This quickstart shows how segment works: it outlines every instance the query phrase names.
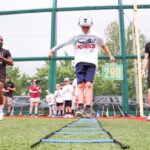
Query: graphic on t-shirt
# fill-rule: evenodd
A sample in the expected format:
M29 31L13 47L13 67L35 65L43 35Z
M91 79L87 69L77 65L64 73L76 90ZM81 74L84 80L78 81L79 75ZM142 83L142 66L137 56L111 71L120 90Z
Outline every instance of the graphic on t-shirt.
M87 44L91 43L95 43L96 39L94 38L95 39L88 38L90 39L80 38L82 39L78 39L77 42L80 43Z
M92 48L92 49L96 47L95 43L96 39L97 38L81 38L77 40L77 48L80 49L88 49Z

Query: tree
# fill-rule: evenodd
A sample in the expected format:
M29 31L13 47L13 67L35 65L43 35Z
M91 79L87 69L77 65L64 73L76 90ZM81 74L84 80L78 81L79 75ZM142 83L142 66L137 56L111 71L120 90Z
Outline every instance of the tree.
M96 95L104 95L102 94L109 95L117 95L115 94L121 95L121 82L119 81L111 82L113 81L102 81L101 74L101 72L96 74L94 85L94 91ZM117 21L110 23L106 28L105 33L106 37L106 41L109 48L112 52L112 53L117 55L120 54L119 37L119 26L117 22ZM133 60L127 60L127 65L128 79L129 91L128 89L129 95L129 97L135 97L135 88L134 84L135 80L134 71L134 65ZM129 24L126 31L126 53L129 54L133 54L133 47L132 28L132 24ZM141 49L142 51L146 42L146 37L142 34L140 32L140 41ZM103 70L102 69L102 65L107 62L105 61L100 61L99 64L99 71ZM120 64L120 61L116 61L119 62ZM103 52L102 55L104 55ZM144 86L145 88L145 83Z
M28 75L24 74L21 73L18 67L13 67L15 66L11 67L9 67L11 66L7 67L7 74L15 84L16 86L16 92L15 90L14 95L21 95L23 93L27 94L29 84L28 83L30 79L30 77Z
M75 73L72 66L72 62L68 60L64 61L62 61L58 62L57 73L57 78L56 78L58 83L64 82L64 78L66 78L67 77L71 79L69 80L73 80L75 77Z

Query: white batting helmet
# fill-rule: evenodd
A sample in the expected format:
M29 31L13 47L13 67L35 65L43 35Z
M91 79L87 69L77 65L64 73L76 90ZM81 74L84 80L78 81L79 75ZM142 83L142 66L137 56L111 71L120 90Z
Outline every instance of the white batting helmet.
M92 26L93 24L92 18L90 16L86 15L82 16L79 18L79 20L78 25L81 26Z

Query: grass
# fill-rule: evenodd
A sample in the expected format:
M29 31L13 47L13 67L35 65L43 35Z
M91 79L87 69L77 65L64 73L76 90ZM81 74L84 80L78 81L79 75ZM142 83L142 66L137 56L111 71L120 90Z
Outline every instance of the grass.
M28 118L6 118L4 121L0 122L0 150L30 150L30 145L46 135L48 133L58 129L66 124L74 120L64 119L48 119L32 118L34 119ZM130 150L149 150L150 148L150 123L148 122L143 122L132 120L101 120L102 125L106 128L105 129L109 130L116 139L130 146ZM120 147L114 144L65 144L47 143L43 143L41 144L32 150L92 150L120 150ZM105 135L91 135L85 136L85 135L77 137L78 136L72 135L74 136L68 135L63 136L59 135L56 135L52 138L59 139L72 139L70 138L77 139L98 139L102 138L104 139L108 139L109 138Z

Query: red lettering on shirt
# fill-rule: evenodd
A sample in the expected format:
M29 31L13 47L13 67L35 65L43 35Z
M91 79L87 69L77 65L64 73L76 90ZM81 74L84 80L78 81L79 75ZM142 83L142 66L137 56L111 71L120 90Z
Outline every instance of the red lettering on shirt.
M79 49L90 49L90 48L94 49L96 47L95 44L77 44L76 48Z

